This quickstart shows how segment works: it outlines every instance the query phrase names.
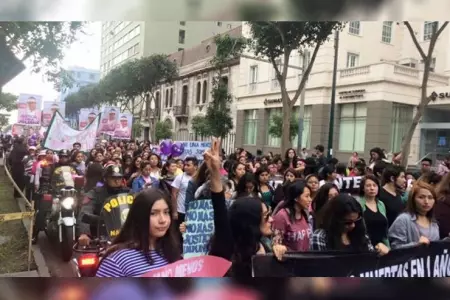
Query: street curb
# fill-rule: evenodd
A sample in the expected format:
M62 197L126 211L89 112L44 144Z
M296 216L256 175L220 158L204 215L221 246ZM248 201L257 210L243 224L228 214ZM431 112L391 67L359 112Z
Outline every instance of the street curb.
M32 245L32 254L37 267L37 272L40 278L41 277L51 277L50 273L48 268L44 257L38 245ZM22 198L16 198L18 204L22 213L26 211L26 207L24 202ZM27 234L29 234L30 226L30 219L25 217L22 221L22 222L27 232ZM19 277L21 276L17 276L15 277Z

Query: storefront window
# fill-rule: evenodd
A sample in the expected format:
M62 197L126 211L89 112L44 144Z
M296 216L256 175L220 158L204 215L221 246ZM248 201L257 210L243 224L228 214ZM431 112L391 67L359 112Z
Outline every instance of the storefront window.
M267 141L267 145L271 147L280 147L281 145L281 138L271 136L269 133L269 129L273 122L273 117L276 115L282 115L282 108L273 108L268 110L268 123L266 141Z
M306 148L309 149L311 145L311 116L312 106L305 106L304 115L303 125L302 142L302 148ZM298 121L299 115L299 107L295 107L294 112L295 119L297 119ZM298 135L296 135L292 142L292 147L297 147L298 139Z
M247 145L256 145L257 129L257 110L246 110L244 113L244 144Z
M367 106L366 103L353 103L349 104L341 104L340 109L339 142L339 150L344 151L364 151L364 149L366 130Z
M391 124L392 124L391 130L390 151L395 152L400 151L401 145L404 137L412 121L413 113L413 107L409 105L401 104L397 103L393 103Z

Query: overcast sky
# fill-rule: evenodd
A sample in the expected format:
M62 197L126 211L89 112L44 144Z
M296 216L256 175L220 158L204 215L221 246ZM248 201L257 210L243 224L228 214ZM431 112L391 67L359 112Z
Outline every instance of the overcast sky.
M70 48L65 50L65 57L62 63L64 68L75 66L83 67L91 69L100 69L101 26L101 22L94 22L86 24L86 35L80 35L80 37ZM42 74L33 74L27 69L20 74L8 83L3 89L3 91L18 95L22 93L40 95L43 97L43 101L54 101L55 99L59 99L59 93L53 89L53 85L44 80ZM17 121L17 111L12 111L10 119L10 125Z

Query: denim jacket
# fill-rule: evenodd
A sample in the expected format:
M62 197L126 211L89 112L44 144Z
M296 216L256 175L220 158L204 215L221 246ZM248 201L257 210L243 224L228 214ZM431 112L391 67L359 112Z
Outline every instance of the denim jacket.
M132 191L133 193L137 193L141 191L144 187L146 183L146 182L143 176L141 175L133 180L132 187ZM149 177L151 178L152 186L157 186L159 180L153 177Z

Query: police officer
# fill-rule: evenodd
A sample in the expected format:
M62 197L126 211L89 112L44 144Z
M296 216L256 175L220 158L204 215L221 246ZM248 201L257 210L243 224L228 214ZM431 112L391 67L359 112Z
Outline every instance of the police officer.
M58 163L53 172L51 180L51 185L54 193L57 193L60 189L68 186L75 187L75 183L74 182L73 177L77 175L77 171L74 167L70 165L70 155L69 151L64 149L64 150L59 151L58 155L59 159Z
M104 185L100 187L96 187L92 190L88 192L83 200L79 215L79 219L78 222L80 235L78 241L80 246L89 246L91 235L91 228L90 224L83 223L82 220L84 214L100 215L103 205L105 200L112 196L122 193L128 193L129 189L123 186L123 174L121 169L119 166L111 164L105 167L104 176Z

